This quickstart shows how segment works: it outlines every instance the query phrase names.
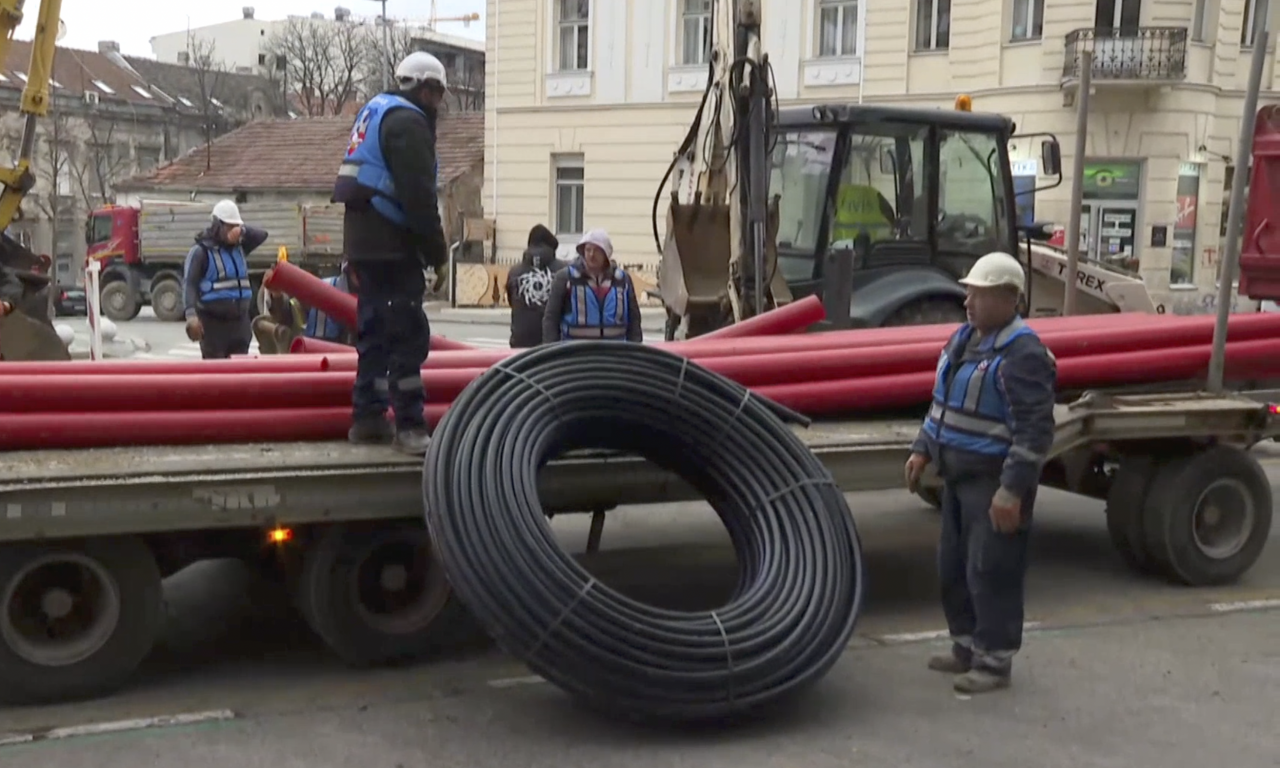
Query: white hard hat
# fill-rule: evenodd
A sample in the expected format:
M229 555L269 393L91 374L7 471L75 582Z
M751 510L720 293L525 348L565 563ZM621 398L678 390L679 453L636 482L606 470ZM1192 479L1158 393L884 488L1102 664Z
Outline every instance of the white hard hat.
M1025 275L1022 265L1010 254L1002 252L991 252L978 259L964 278L960 279L960 284L982 288L1007 286L1021 290L1025 287Z
M244 224L239 210L237 204L233 201L228 199L224 199L215 204L212 213L212 218L222 223L239 226Z
M431 81L436 82L443 88L447 88L447 81L445 67L438 58L429 53L418 51L410 54L397 65L395 72L395 78L401 90L409 91L425 82Z

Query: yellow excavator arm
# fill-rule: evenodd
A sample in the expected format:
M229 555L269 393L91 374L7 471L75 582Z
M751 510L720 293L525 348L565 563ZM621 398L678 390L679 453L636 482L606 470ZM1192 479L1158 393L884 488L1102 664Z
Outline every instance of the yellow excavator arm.
M50 83L55 54L61 5L61 0L44 0L40 3L25 87L22 96L20 109L24 122L19 152L13 167L0 167L0 185L4 185L0 197L0 230L7 228L18 215L23 197L34 187L36 179L31 169L38 119L48 115L50 100ZM23 20L24 0L0 0L0 62L7 61L14 35Z

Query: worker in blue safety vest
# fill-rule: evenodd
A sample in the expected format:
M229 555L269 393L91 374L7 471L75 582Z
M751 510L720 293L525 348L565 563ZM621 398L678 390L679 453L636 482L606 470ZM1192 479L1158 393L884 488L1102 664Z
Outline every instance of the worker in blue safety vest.
M542 339L545 344L562 340L612 340L642 342L643 336L638 298L631 278L613 259L613 246L605 230L595 229L585 233L576 248L578 257L554 276L543 315Z
M403 452L420 455L426 452L431 438L423 414L425 395L420 370L429 352L430 328L423 306L426 267L440 271L448 257L438 206L436 136L437 111L447 87L445 68L434 55L415 51L395 67L395 89L375 96L358 112L335 183L333 201L345 204L344 251L357 279L357 369L353 395L353 423L348 436L353 443L390 443ZM395 413L394 431L384 418L389 405Z
M186 257L183 276L186 330L189 339L199 342L203 359L221 359L248 352L252 339L252 306L253 288L246 258L268 238L267 231L246 226L236 202L223 199L214 206L209 227L195 237L195 243Z
M942 603L952 642L950 652L929 659L928 668L956 675L953 688L971 695L1009 686L1013 657L1021 647L1024 610L1024 588L1032 510L1043 465L1054 440L1055 358L1017 311L1026 277L1021 264L1010 254L995 252L978 259L962 282L967 288L966 308L968 321L953 334L941 353L930 410L913 445L905 469L907 488L916 493L926 467L932 464L943 481L939 557Z
M268 292L268 313L255 319L253 327L261 352L272 354L287 353L294 337L303 336L350 345L355 343L354 329L348 328L316 308L305 306L295 298L290 298L279 292ZM351 272L348 263L344 259L338 275L323 279L326 283L345 293L355 294L357 280Z
M348 329L315 307L308 309L302 332L305 337L345 343L352 334ZM345 293L355 293L358 288L358 279L351 272L348 262L344 261L339 275L324 279L326 283Z

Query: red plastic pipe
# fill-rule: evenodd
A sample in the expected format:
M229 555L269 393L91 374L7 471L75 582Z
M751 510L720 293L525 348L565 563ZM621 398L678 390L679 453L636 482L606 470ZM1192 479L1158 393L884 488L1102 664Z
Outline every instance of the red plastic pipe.
M301 336L297 336L291 342L289 352L293 354L355 354L352 346L330 341ZM433 334L430 338L430 348L432 352L447 351L468 351L477 349L473 346Z
M320 373L280 373L201 377L184 374L171 375L70 377L66 376L0 376L0 412L6 412L4 419L15 412L154 411L201 411L213 402L228 411L286 408L315 408L338 407L350 402L354 376L350 371ZM437 402L450 402L483 371L475 369L424 370L423 381L429 397Z
M930 400L935 375L933 370L893 375L785 384L757 387L753 390L782 404L812 416L884 410L924 404ZM1161 382L1182 382L1203 377L1208 366L1212 345L1199 345L1191 347L1085 356L1058 361L1058 389L1076 389ZM1227 378L1234 381L1248 380L1280 375L1280 339L1262 340L1230 343L1227 349Z
M229 359L201 360L132 360L124 359L97 361L41 362L0 362L0 377L39 376L63 377L100 376L121 376L140 377L152 375L174 375L207 376L276 373L318 373L328 370L328 360L323 356L264 355L236 357Z
M157 412L145 411L93 413L28 413L9 415L0 420L0 450L67 449L151 445L173 445L345 440L351 421L351 408L345 406L325 408L290 408L232 411L213 410ZM435 425L449 406L445 402L426 406L425 413L429 424Z
M698 339L723 339L788 334L806 329L825 318L825 310L821 301L814 295L805 298L760 314L756 316L703 335Z
M279 262L266 272L262 285L269 290L281 292L294 298L306 306L315 308L348 328L354 328L356 324L356 311L357 301L355 296L340 290L308 272L288 262Z

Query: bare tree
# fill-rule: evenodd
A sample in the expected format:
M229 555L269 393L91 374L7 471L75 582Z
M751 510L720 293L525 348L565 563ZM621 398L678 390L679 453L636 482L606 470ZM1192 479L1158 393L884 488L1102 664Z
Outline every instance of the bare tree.
M363 27L365 38L365 54L358 80L361 90L365 96L369 97L384 90L385 82L384 77L390 75L400 61L414 51L420 49L412 29L404 26L397 26L393 24L386 31L386 38L383 37L383 28L379 25L370 25Z
M70 163L69 170L86 208L90 210L110 200L114 192L114 184L132 171L132 161L127 152L122 151L113 141L117 125L115 120L106 116L90 114L84 120L87 136L75 162Z
M72 195L73 165L76 159L76 143L66 115L51 113L44 123L38 151L33 159L34 171L41 188L34 201L41 214L50 222L53 248L56 257L63 219L71 213L74 206Z
M197 106L200 111L202 132L206 151L206 171L211 170L212 161L211 146L213 140L218 134L218 127L222 120L222 110L216 98L221 91L225 68L221 61L216 58L216 46L212 40L201 39L188 35L188 62L194 73L200 102Z
M458 67L457 82L450 84L450 90L454 95L456 108L460 111L466 112L483 111L485 107L485 76L484 61L483 57L477 57L464 59L462 66Z
M271 60L283 63L282 79L286 100L295 104L308 116L340 115L357 98L359 81L369 55L366 27L354 23L304 18L292 18L268 40L267 53Z

